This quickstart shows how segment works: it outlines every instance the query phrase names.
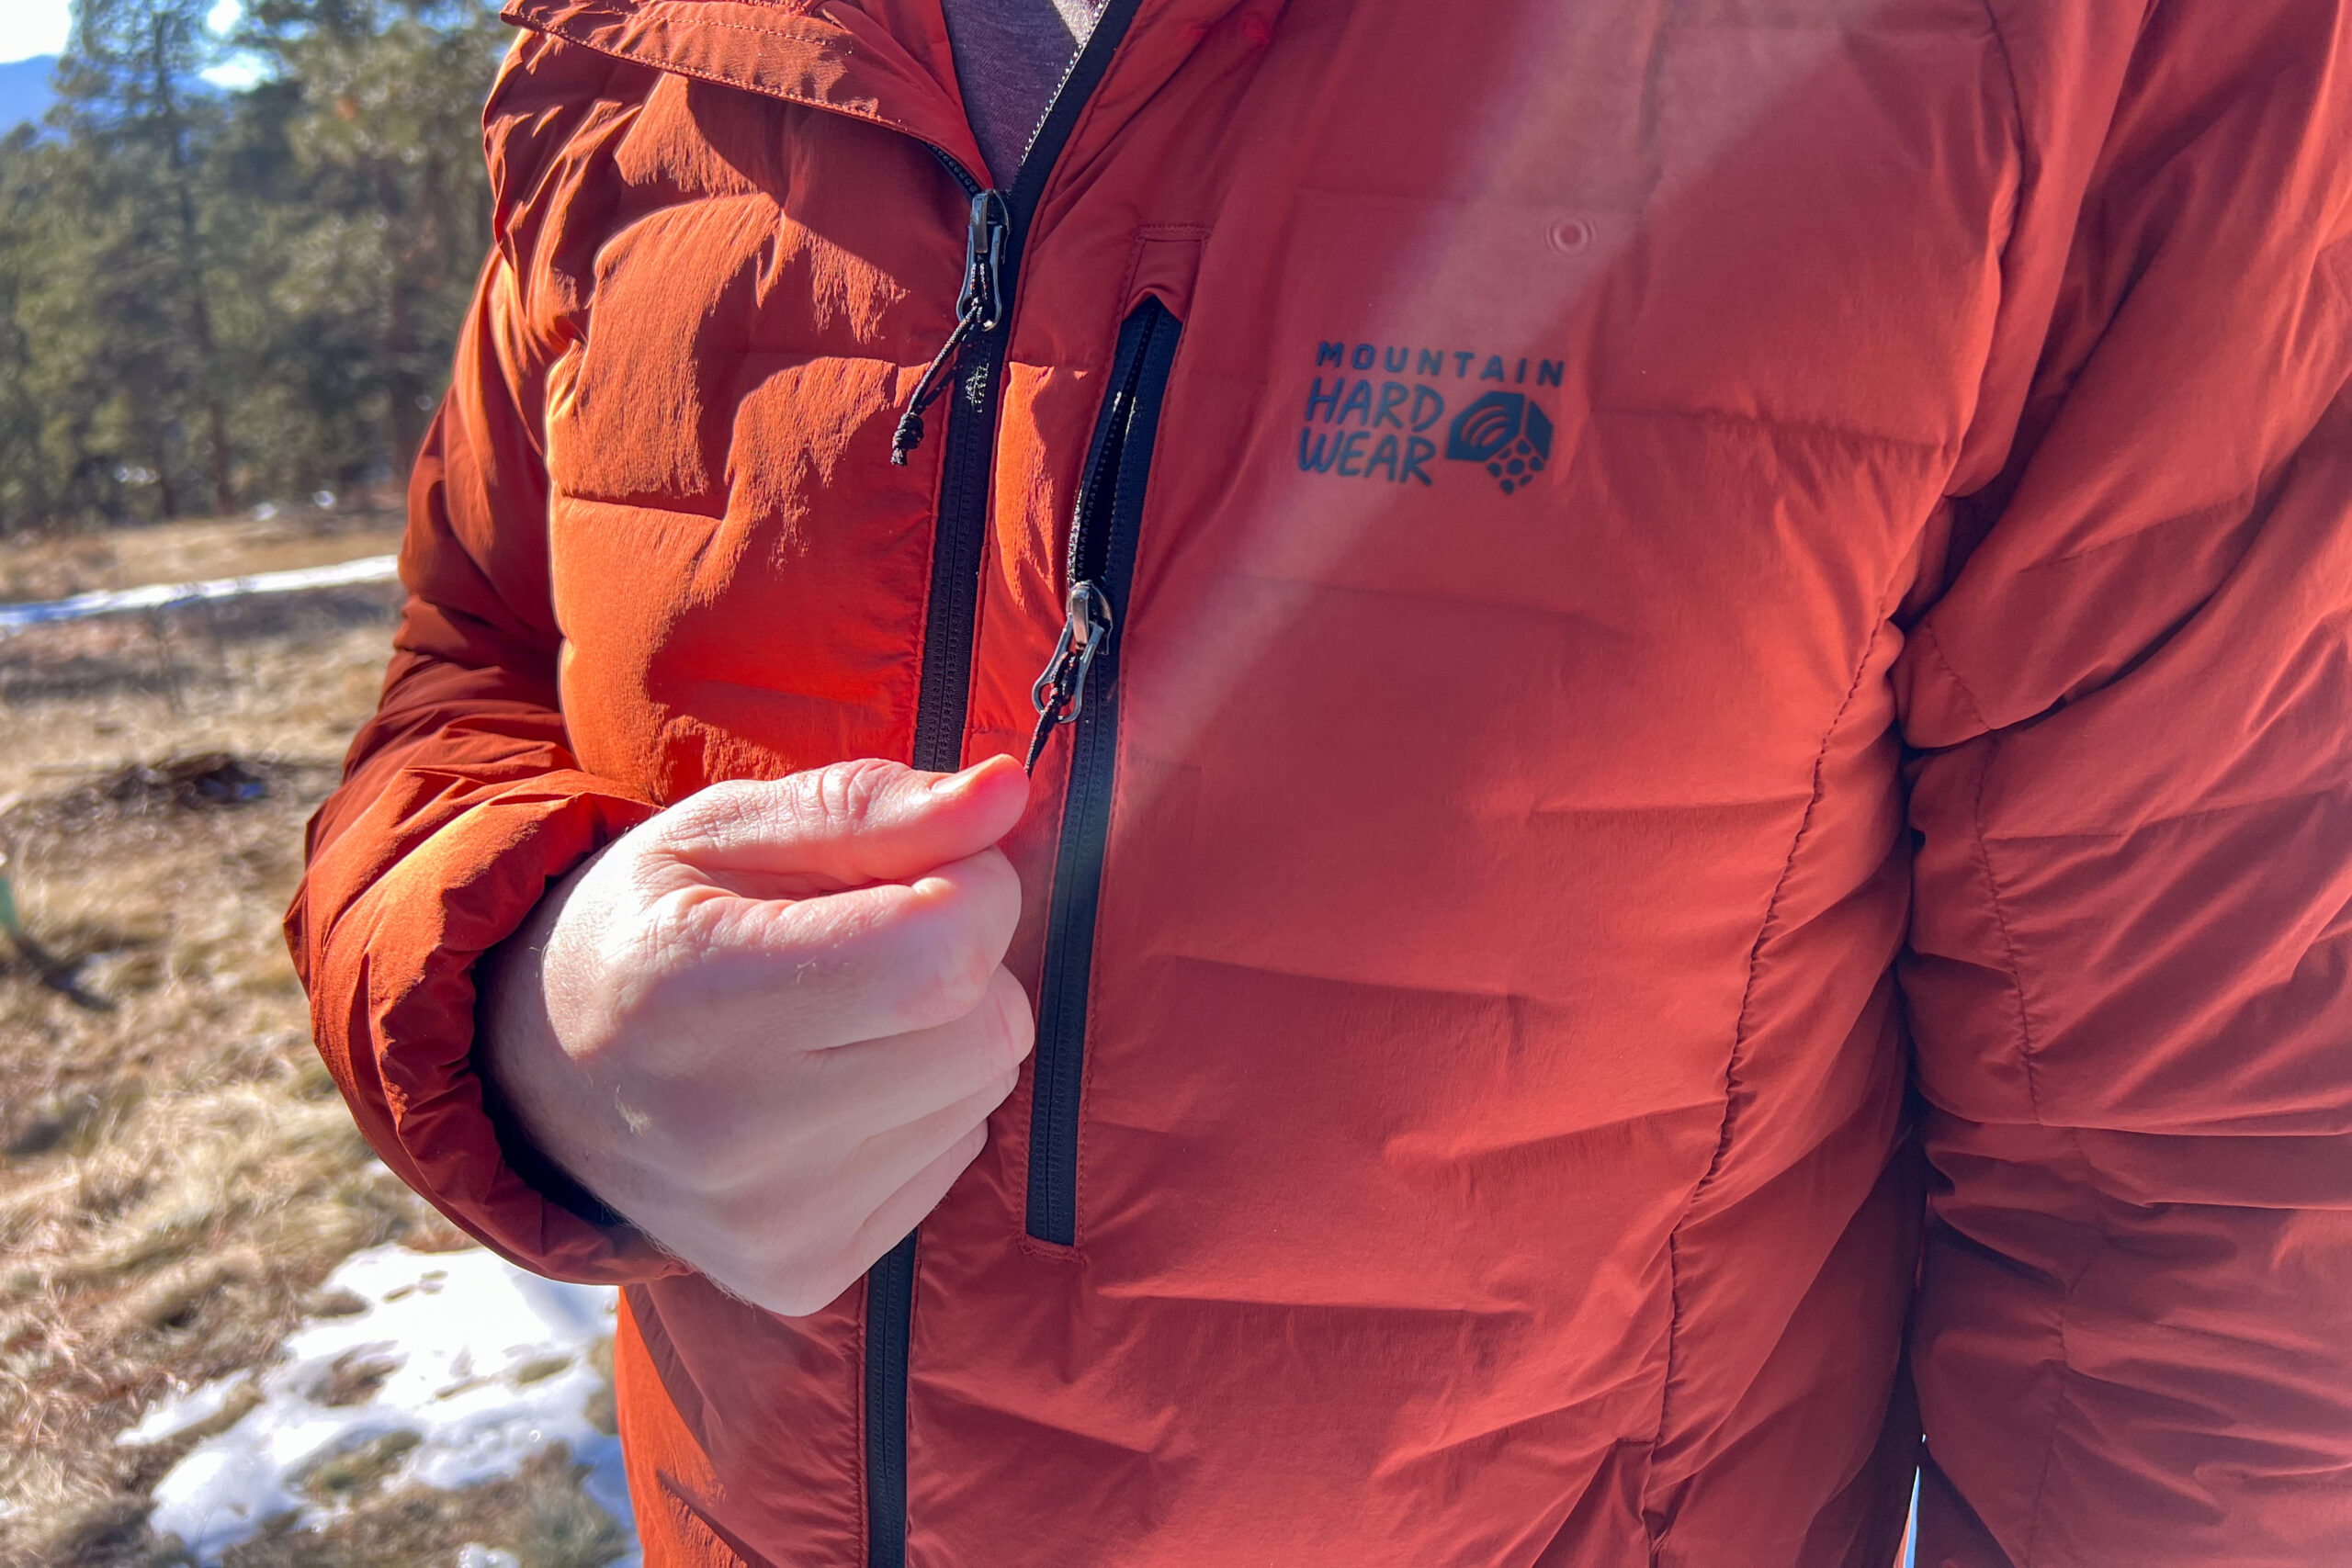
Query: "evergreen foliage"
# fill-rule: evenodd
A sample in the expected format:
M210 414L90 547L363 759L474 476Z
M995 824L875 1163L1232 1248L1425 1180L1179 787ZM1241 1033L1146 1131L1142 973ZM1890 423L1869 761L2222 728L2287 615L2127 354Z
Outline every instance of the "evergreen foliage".
M479 111L508 33L477 0L249 0L231 39L207 31L211 0L80 0L51 111L0 139L0 530L212 513L401 473L424 434L489 236ZM232 51L262 67L255 86L223 92L198 74Z

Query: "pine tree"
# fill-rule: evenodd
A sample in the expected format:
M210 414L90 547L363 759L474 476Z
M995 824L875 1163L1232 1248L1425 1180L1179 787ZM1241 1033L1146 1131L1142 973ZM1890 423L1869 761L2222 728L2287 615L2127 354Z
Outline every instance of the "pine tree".
M57 103L42 126L0 137L0 529L74 522L125 522L291 496L400 474L412 460L447 367L490 230L479 140L481 103L509 35L478 0L253 0L230 40L205 30L211 0L80 0ZM224 92L199 76L224 51L259 65L257 85Z
M203 160L220 116L190 90L211 53L207 0L79 0L70 49L61 69L62 109L86 143L107 150L97 191L119 243L102 262L122 285L108 300L125 326L141 322L126 387L140 442L151 450L162 513L168 517L180 512L180 476L198 449L212 507L224 513L235 504L226 389L212 326L207 238L200 216Z
M283 285L287 302L339 316L345 330L373 330L364 355L379 411L381 461L397 471L412 461L454 348L455 333L489 240L488 208L481 165L481 101L509 36L493 13L471 0L263 0L250 8L239 42L274 59L286 77L302 84L303 106L292 127L293 144L311 175L311 197L321 218Z

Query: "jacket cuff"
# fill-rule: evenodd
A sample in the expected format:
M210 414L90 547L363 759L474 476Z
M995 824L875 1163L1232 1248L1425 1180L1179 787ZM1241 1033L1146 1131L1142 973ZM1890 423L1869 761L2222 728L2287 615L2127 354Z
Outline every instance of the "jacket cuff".
M387 1165L464 1232L523 1267L550 1277L589 1283L632 1284L688 1271L571 1181L514 1130L475 1063L476 966L482 954L519 930L549 885L656 809L581 773L542 774L526 783L481 786L420 771L401 773L314 863L287 927L310 986L317 1040L362 1130ZM390 863L343 864L340 852L365 844L406 846ZM314 919L342 885L357 890L321 931ZM418 837L420 818L439 824Z

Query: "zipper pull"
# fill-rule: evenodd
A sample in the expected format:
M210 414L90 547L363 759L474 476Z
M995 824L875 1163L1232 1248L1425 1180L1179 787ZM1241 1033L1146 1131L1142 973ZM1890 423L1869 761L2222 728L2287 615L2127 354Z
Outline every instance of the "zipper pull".
M945 389L947 372L972 333L994 331L1003 319L1002 266L1010 223L1009 209L1001 193L989 188L973 196L968 227L965 277L957 302L957 322L944 344L925 369L894 433L890 461L901 467L924 437L923 412Z
M994 331L1003 318L1002 273L1003 256L1010 229L1010 210L1002 196L992 188L973 197L968 225L966 278L957 304L959 317L978 312L977 331Z
M1073 583L1068 594L1066 621L1051 660L1033 687L1033 704L1039 716L1023 770L1033 773L1055 728L1076 720L1082 710L1087 679L1092 663L1114 628L1109 599L1094 582L1082 581Z

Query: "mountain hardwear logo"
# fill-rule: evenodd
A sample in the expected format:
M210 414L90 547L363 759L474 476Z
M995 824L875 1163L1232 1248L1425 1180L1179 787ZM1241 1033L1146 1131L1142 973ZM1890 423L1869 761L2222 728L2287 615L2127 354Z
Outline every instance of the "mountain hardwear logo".
M1534 389L1562 386L1565 362L1453 351L1326 342L1319 344L1299 441L1298 462L1301 472L1429 487L1436 483L1429 464L1442 455L1434 430L1447 417L1442 457L1484 466L1507 496L1529 485L1553 457L1554 419L1531 395ZM1529 389L1485 390L1454 412L1442 385L1445 380L1487 382ZM1388 378L1344 374L1351 370L1388 372ZM1327 366L1340 371L1328 381L1320 372Z
M1487 393L1461 411L1449 428L1445 457L1484 464L1507 495L1543 468L1551 453L1553 426L1547 415L1521 393L1498 391Z

